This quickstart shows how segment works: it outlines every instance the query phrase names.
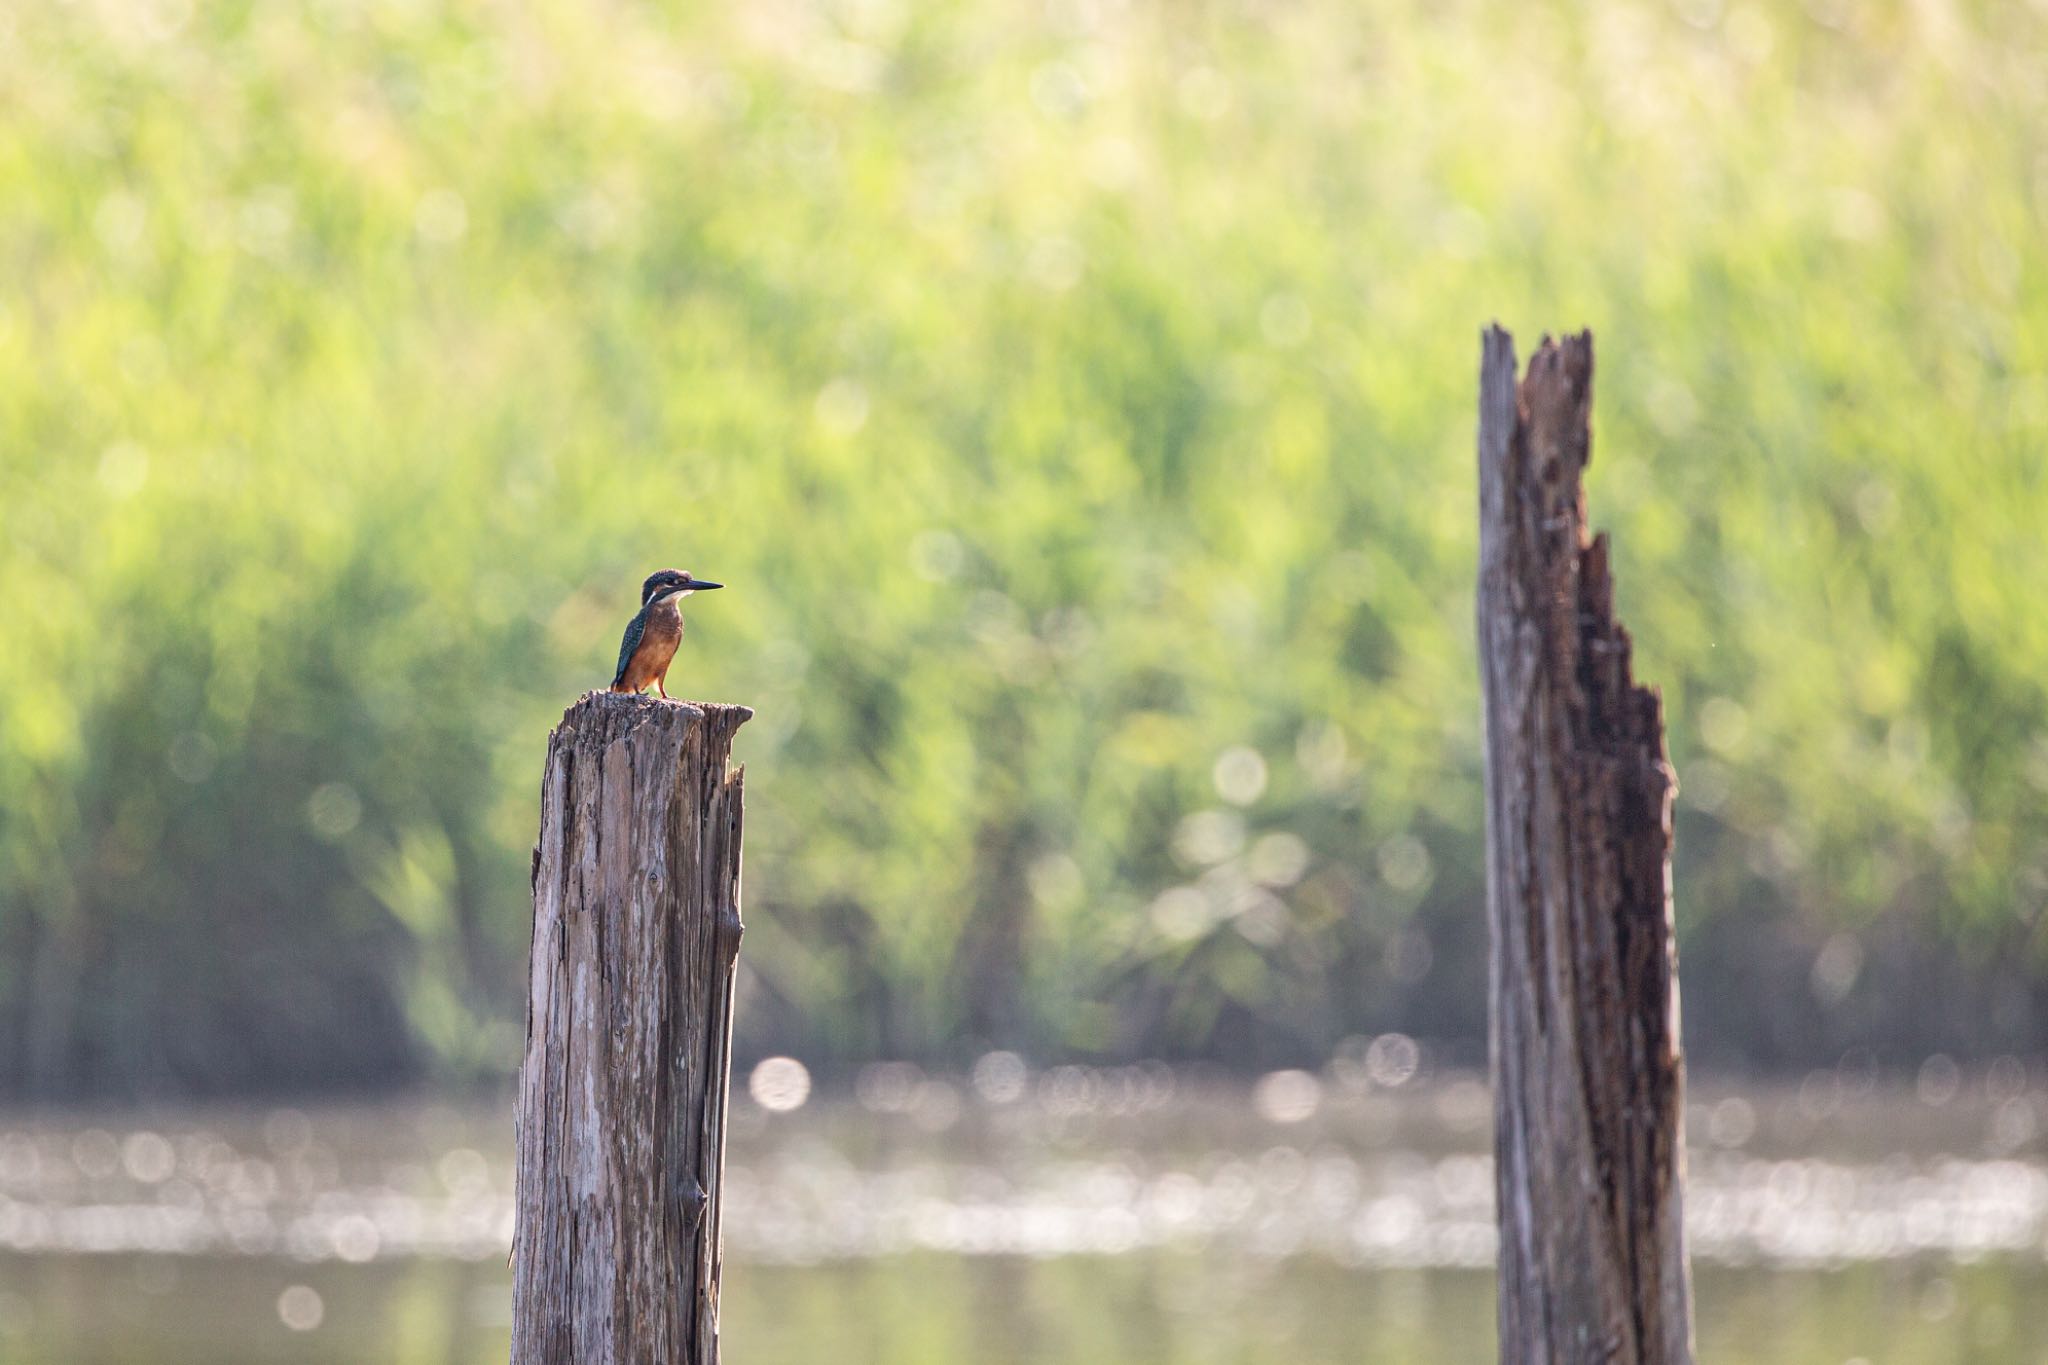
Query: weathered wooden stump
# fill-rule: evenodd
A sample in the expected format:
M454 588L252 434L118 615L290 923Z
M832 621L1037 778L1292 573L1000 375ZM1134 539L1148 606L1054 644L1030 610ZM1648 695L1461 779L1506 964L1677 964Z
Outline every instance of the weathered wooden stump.
M1486 718L1488 905L1491 933L1491 1044L1496 1130L1500 1360L1518 1365L1560 1362L1678 1365L1691 1359L1690 1287L1683 1233L1682 1061L1670 881L1672 774L1666 757L1659 695L1632 683L1630 637L1614 618L1606 538L1587 539L1581 473L1590 455L1591 334L1541 343L1519 387L1512 337L1495 326L1483 336L1478 444L1481 534L1478 623Z
M721 1183L728 1089L732 984L740 937L741 773L728 767L733 734L753 713L742 706L677 703L594 691L573 705L550 736L533 870L534 910L527 1037L517 1105L517 1195L512 1354L513 1365L715 1365L718 1359Z

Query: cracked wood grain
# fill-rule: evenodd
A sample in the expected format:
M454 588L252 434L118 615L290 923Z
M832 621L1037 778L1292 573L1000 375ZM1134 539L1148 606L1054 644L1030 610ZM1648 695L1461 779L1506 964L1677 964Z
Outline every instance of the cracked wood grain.
M526 1045L517 1101L517 1220L514 1237L513 1365L717 1365L721 1187L729 1075L732 987L740 935L742 772L728 765L733 734L753 713L745 707L671 702L593 691L570 708L550 736L541 792L541 827L532 867L534 903Z
M1689 1275L1683 1240L1683 1072L1670 880L1672 773L1667 760L1659 694L1632 682L1630 636L1615 619L1606 537L1588 538L1581 475L1590 455L1592 336L1543 339L1519 385L1512 337L1495 326L1483 335L1478 446L1481 540L1477 617L1485 712L1492 1067L1495 1107L1500 1359L1513 1365L1555 1362L1685 1365L1693 1355Z

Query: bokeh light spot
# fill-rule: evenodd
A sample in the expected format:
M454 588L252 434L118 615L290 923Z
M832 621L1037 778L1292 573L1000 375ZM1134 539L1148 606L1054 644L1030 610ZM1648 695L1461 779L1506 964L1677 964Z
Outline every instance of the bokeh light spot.
M1185 941L1198 937L1212 926L1214 917L1208 897L1198 888L1182 885L1163 892L1152 902L1149 913L1154 927L1166 938Z
M987 1103L1001 1105L1013 1103L1025 1096L1028 1081L1028 1069L1020 1056L1013 1052L999 1050L988 1053L977 1060L972 1069L971 1080L976 1091Z
M794 1111L805 1103L811 1091L811 1078L807 1068L794 1057L775 1056L764 1059L753 1068L748 1081L749 1094L763 1109L777 1113Z
M1243 818L1234 812L1215 810L1193 812L1181 821L1174 839L1174 852L1183 863L1190 866L1206 866L1222 862L1235 856L1244 847L1245 833Z
M1961 1087L1961 1069L1953 1058L1943 1053L1935 1053L1926 1058L1919 1068L1916 1079L1916 1093L1921 1102L1931 1107L1943 1107L1955 1099Z
M813 406L820 426L829 433L838 436L850 436L859 431L868 420L870 404L867 390L859 381L848 377L832 379L820 390Z
M1432 878L1432 862L1426 847L1414 835L1403 833L1389 838L1379 848L1376 859L1380 874L1389 887L1399 891L1417 891L1426 886Z
M1404 1034L1395 1032L1382 1035L1374 1039L1367 1049L1365 1063L1367 1074L1374 1084L1390 1088L1397 1088L1406 1084L1416 1076L1420 1063L1420 1050L1415 1040Z
M1286 1124L1301 1122L1313 1116L1321 1102L1321 1082L1311 1073L1296 1068L1268 1073L1257 1082L1253 1094L1254 1105L1261 1116L1272 1122Z
M307 815L309 826L318 837L329 842L338 841L354 831L359 825L362 813L361 801L354 788L345 782L329 782L317 787L307 800Z
M1212 773L1215 788L1223 799L1236 806L1247 806L1256 801L1266 789L1268 778L1267 765L1262 755L1252 747L1239 745L1225 750L1215 762Z
M283 1290L277 1301L277 1313L284 1325L294 1331L305 1332L318 1328L324 1317L324 1304L320 1295L311 1287L303 1285L292 1285Z
M172 1174L176 1165L175 1151L169 1141L160 1134L152 1131L140 1131L130 1135L122 1145L122 1164L131 1178L142 1183L153 1184L162 1182Z

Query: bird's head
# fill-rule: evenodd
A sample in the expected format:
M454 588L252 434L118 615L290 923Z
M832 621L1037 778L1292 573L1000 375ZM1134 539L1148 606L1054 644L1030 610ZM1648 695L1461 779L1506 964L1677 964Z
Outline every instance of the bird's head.
M670 597L686 596L695 591L719 589L723 584L706 580L694 579L688 571L665 569L650 575L642 585L642 607Z

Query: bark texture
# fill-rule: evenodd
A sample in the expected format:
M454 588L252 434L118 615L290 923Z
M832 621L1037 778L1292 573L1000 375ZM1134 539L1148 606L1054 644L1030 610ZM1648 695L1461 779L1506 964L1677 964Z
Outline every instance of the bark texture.
M1659 694L1632 682L1630 637L1614 618L1607 540L1587 537L1581 475L1590 455L1591 333L1541 343L1518 387L1512 337L1495 326L1483 336L1479 436L1481 544L1477 623L1485 694L1492 1068L1495 1098L1500 1358L1503 1362L1613 1362L1668 1365L1691 1361L1690 1287L1683 1237L1682 1061L1670 881L1672 774L1666 755Z
M753 713L745 707L669 702L594 691L572 706L550 736L533 868L534 910L527 1037L517 1105L517 1224L514 1242L513 1365L714 1365L718 1358L721 1182L728 1088L732 984L741 931L739 906L742 805L741 773L727 767L733 734Z

